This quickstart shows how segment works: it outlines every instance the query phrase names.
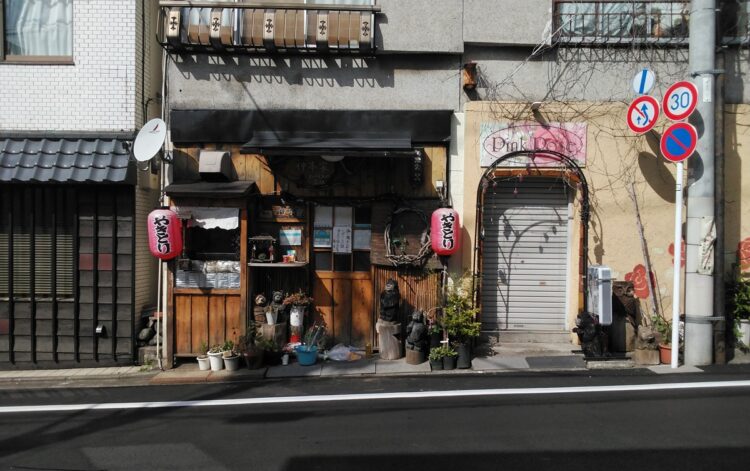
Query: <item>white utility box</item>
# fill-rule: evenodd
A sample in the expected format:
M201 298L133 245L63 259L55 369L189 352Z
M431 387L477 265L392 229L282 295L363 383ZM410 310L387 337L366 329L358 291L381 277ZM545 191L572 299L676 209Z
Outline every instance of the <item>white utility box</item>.
M588 308L590 313L598 316L601 325L612 325L612 288L611 269L606 266L588 266Z

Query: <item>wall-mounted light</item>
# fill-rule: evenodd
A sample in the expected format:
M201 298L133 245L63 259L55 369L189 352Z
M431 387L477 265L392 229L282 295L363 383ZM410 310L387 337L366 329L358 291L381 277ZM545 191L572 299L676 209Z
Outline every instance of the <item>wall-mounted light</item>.
M477 83L477 64L474 62L468 62L463 65L462 75L463 89L467 91L476 89Z
M321 155L322 159L328 162L334 163L339 162L344 159L345 155Z
M531 103L531 110L533 111L537 111L541 108L542 102L538 101L536 101Z

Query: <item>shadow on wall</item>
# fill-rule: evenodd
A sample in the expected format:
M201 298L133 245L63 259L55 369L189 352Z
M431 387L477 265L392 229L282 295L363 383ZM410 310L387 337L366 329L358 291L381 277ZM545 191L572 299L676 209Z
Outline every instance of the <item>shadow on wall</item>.
M675 199L675 179L668 165L668 163L661 155L659 148L660 135L655 132L650 132L645 135L647 143L652 152L641 152L638 156L638 162L640 170L650 188L661 198L666 202L674 203Z
M395 63L386 59L380 58L376 61L370 58L346 56L332 57L307 57L297 56L275 57L186 55L181 55L176 60L176 65L183 78L201 81L234 81L242 83L301 85L323 87L394 88ZM422 70L433 68L429 62L415 62L411 68Z

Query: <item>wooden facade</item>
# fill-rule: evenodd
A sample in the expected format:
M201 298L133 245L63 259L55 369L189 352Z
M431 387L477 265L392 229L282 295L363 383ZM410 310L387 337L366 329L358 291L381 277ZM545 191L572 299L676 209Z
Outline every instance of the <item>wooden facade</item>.
M244 334L248 322L252 321L253 298L261 293L270 298L273 290L281 290L287 293L303 289L314 298L315 311L307 317L306 326L317 320L325 323L330 340L363 347L368 343L376 345L374 327L378 312L378 298L385 282L390 276L398 280L404 302L402 307L404 318L415 308L427 310L437 305L439 275L432 270L441 267L434 256L422 270L395 268L386 257L383 236L386 221L397 207L411 207L423 212L428 222L431 212L440 205L434 184L438 180L447 181L447 151L441 146L425 148L424 177L420 185L412 186L411 158L349 157L338 163L325 162L319 157L267 157L241 153L239 145L206 145L175 148L176 159L188 157L197 161L201 150L221 150L229 152L239 180L256 182L259 194L247 199L241 244L244 252L240 260L243 268L241 293L217 290L191 290L174 288L168 307L171 324L175 330L174 355L179 356L194 355L201 340L212 344ZM311 237L315 208L320 205L366 208L371 215L371 237L368 268L347 270L331 269L321 270L316 266ZM248 237L270 233L287 226L303 229L304 247L298 248L298 265L248 263ZM269 217L265 208L284 197L286 204L297 204L304 209L302 217L287 218ZM425 225L422 221L410 221L408 217L399 225L410 248L417 248ZM226 206L225 202L213 200L215 206Z

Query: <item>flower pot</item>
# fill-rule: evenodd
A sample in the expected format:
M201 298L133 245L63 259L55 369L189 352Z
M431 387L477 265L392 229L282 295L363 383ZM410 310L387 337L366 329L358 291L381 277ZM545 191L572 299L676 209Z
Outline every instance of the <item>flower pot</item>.
M282 351L269 351L267 349L264 353L264 360L267 366L273 366L280 365L282 360Z
M460 369L466 369L471 368L471 360L472 356L471 351L471 345L468 343L459 343L456 348L458 353L457 360L457 367Z
M229 371L235 371L239 369L239 355L233 355L235 356L225 357L223 359L225 368Z
M206 371L210 369L210 362L209 357L204 355L205 356L201 356L197 357L198 364L199 366L199 370L204 371Z
M208 356L210 363L210 367L211 371L218 371L222 370L224 365L222 356L222 352L213 353L209 352Z
M426 359L426 352L421 351L417 350L414 350L407 348L405 352L406 354L406 363L412 365L417 365L423 363Z
M431 360L429 361L431 368L433 371L438 370L443 370L443 358L435 360Z
M261 367L263 363L264 355L264 351L259 349L252 351L247 351L242 353L247 369L257 369Z
M457 363L457 356L453 355L455 356L449 356L443 357L443 369L446 370L452 370L456 369Z
M671 364L672 349L670 345L666 345L660 344L658 348L659 348L660 362L663 364Z
M744 345L750 347L750 319L740 319L740 331L741 335L739 339Z
M307 366L314 365L317 360L317 346L309 346L302 345L295 347L295 350L299 364L303 366Z

